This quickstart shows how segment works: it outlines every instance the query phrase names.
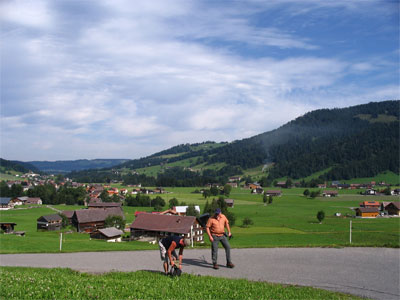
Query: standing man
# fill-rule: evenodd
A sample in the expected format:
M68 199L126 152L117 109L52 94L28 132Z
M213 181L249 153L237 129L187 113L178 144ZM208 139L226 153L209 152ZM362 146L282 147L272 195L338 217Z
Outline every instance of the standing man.
M185 238L180 236L167 236L159 241L160 255L163 263L165 274L168 274L168 259L172 268L175 264L175 261L178 257L175 251L175 249L179 248L179 265L179 269L182 269L182 263L183 251L184 247L190 245L190 239ZM174 259L171 257L174 256Z
M228 231L228 236L230 237L232 236L228 220L225 215L222 214L220 208L217 208L213 216L209 218L206 227L206 231L212 244L212 260L214 269L220 269L217 263L218 253L218 246L220 241L225 249L226 254L227 266L229 268L234 268L234 265L231 260L230 251L230 245L226 236L225 235L225 226Z

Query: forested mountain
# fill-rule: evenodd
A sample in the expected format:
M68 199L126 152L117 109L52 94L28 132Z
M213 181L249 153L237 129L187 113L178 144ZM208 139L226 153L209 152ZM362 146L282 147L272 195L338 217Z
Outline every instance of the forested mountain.
M0 163L1 171L4 172L12 171L24 173L32 172L36 173L40 173L39 169L38 169L34 166L26 162L14 161L7 160L0 158Z
M374 176L381 172L389 170L399 174L399 122L400 100L375 102L341 109L322 109L310 112L274 130L253 137L230 143L205 142L200 144L182 144L144 158L128 161L110 170L77 172L70 174L74 178L87 181L91 179L122 180L133 183L139 181L165 186L170 185L202 184L204 182L223 181L229 176L242 174L244 170L267 164L271 166L265 174L271 180L284 177L295 179L306 177L316 172L325 171L320 178L336 180L359 177ZM157 174L150 176L144 174L148 168L157 168ZM114 172L119 169L132 170L132 173Z
M114 166L119 165L129 160L127 159L94 159L92 160L83 159L79 160L75 160L53 161L55 162L49 161L33 161L27 162L40 170L47 173L65 173L73 171L80 171L82 170L93 169L110 168Z

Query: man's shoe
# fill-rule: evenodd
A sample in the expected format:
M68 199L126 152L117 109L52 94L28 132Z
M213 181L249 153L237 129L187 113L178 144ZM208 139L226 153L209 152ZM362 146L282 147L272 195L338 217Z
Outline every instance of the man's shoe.
M214 263L216 264L213 264L213 269L217 269L215 270L219 269L219 268L218 264Z
M229 268L233 268L236 266L232 263L227 263L227 267Z

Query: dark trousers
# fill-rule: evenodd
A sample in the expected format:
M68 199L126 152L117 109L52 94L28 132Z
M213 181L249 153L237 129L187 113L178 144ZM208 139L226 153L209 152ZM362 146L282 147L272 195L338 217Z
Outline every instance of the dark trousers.
M213 239L212 246L212 260L213 264L217 264L218 252L218 247L220 241L225 249L227 263L231 263L230 249L230 245L228 241L226 236L220 236L212 235Z

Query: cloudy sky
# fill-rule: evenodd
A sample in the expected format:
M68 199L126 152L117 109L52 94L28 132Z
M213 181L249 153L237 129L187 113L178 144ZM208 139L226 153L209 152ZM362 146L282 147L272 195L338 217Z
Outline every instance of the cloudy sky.
M1 136L0 157L11 160L56 160L110 158L139 158L178 144L212 141L233 141L274 129L309 111L321 108L344 107L376 101L399 99L399 5L397 0L268 0L228 1L150 0L64 0L0 0L1 36Z

